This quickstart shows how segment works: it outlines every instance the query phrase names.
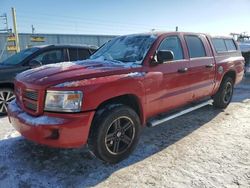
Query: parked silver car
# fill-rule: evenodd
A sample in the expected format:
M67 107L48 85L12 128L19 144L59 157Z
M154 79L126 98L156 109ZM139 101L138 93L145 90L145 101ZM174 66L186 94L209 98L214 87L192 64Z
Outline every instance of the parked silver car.
M250 43L240 43L240 47L242 52L242 54L245 59L246 64L245 65L245 74L246 76L250 76Z

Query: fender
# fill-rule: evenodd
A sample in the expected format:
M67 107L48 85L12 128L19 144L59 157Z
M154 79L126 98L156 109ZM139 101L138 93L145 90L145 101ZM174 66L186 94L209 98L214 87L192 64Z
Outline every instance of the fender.
M104 102L114 98L126 95L131 95L135 96L139 104L141 120L145 125L145 102L146 104L145 91L144 83L145 73L143 72L131 72L131 73L101 77L81 80L79 81L66 82L50 88L48 89L53 90L59 90L62 88L68 90L81 90L83 93L83 101L82 110L83 112L96 110Z
M217 64L216 69L215 83L215 87L213 93L214 94L217 92L224 77L229 74L233 77L235 84L237 84L242 80L244 73L244 69L242 65L244 64L244 59L240 56L237 57L223 58L223 56L216 56L216 60Z

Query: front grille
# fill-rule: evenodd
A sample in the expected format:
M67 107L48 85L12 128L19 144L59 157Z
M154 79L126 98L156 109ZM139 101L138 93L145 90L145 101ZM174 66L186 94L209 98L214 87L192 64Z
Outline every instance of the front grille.
M30 90L26 90L24 93L24 97L28 99L30 99L36 101L38 100L38 92L36 91Z
M32 90L25 90L23 93L23 103L25 108L31 111L36 112L38 111L38 91Z
M27 109L28 107L28 109L36 112L38 110L37 105L37 103L33 103L26 101L25 100L24 104Z

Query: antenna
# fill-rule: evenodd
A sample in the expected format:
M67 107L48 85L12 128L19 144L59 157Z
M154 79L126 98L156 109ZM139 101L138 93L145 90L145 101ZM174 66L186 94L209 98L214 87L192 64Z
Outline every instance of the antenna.
M35 32L35 29L33 25L31 25L32 30L32 34L36 33Z

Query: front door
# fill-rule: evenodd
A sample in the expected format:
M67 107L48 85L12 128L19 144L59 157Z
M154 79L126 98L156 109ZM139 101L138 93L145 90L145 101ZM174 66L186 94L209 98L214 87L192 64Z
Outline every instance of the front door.
M183 105L191 101L192 96L192 92L190 91L189 74L189 60L187 56L183 52L183 47L184 43L183 39L176 35L166 36L159 45L158 50L169 50L173 52L174 56L174 60L169 62L164 62L163 64L159 64L155 66L151 66L147 75L146 81L147 111L147 116L153 116L155 115Z

